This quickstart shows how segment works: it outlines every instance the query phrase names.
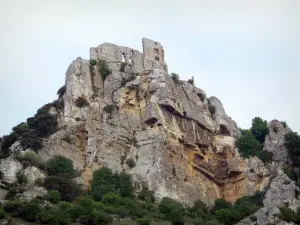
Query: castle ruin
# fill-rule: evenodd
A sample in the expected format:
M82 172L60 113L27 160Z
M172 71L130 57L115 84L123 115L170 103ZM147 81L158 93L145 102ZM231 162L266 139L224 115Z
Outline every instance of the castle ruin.
M122 63L126 63L126 65L130 66L132 71L137 73L142 72L146 70L159 69L163 70L168 73L167 65L164 60L164 53L163 46L158 42L145 38L143 38L142 41L143 49L143 53L128 47L120 46L114 44L108 43L104 43L98 46L99 47L94 47L90 49L90 59L99 60L107 60L109 63L112 70L119 70Z

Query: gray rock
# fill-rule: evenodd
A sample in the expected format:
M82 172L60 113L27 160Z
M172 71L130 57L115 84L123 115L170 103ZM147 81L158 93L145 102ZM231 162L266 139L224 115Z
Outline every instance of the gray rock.
M39 155L45 161L56 155L62 155L73 160L75 168L82 172L80 182L88 187L94 170L106 166L115 171L125 171L132 174L135 188L140 189L146 184L154 192L157 198L170 197L186 203L190 203L199 198L209 204L213 203L215 199L223 197L228 200L233 201L244 195L253 193L265 187L269 180L268 173L258 159L245 160L239 157L235 147L235 138L240 134L237 126L226 113L221 102L214 97L208 99L204 91L185 81L175 82L168 73L168 69L164 59L164 52L161 44L147 39L143 39L143 54L137 51L127 47L106 43L90 49L90 55L92 60L107 60L112 73L103 81L97 64L92 66L88 60L78 59L72 62L66 73L66 92L63 97L65 107L62 113L57 114L60 130L44 141L44 148L39 151ZM74 103L78 97L84 97L89 104L85 107L80 108ZM71 142L66 142L63 138L66 132L73 137ZM215 105L216 112L213 117L209 110L209 104ZM137 163L133 168L129 167L126 162L129 158ZM119 70L123 61L128 65L124 67L124 72Z
M284 136L290 131L291 131L288 127L284 128L282 124L277 120L272 120L268 125L269 130L269 134L266 136L264 144L264 150L266 150L273 153L273 157L271 165L272 168L282 167L283 166L290 163L290 159L288 157L288 151L284 145Z
M28 183L29 185L33 185L34 183L37 179L44 179L45 177L45 175L37 168L33 166L32 167L28 167L24 170L24 174L27 178L28 179Z
M1 159L0 164L0 171L2 172L3 176L2 180L10 184L15 182L16 180L17 182L17 172L18 172L23 168L22 164L15 159L11 156L10 157L3 159Z
M41 187L33 187L33 188L22 193L21 198L22 198L27 201L29 201L37 197L43 197L47 194L47 190L45 188Z

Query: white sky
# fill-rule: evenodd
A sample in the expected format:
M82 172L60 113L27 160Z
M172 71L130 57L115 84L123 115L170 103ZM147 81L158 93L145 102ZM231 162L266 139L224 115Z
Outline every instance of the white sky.
M56 92L64 83L66 69L76 57L89 58L89 48L105 42L109 42L142 50L141 39L145 37L161 42L164 47L166 60L170 72L179 73L181 79L188 79L194 75L197 86L205 91L210 96L214 95L221 100L228 115L234 119L240 127L246 128L250 126L252 118L259 116L269 121L273 119L285 120L292 129L300 132L300 124L297 119L300 108L299 91L300 79L300 0L253 0L249 1L237 0L154 0L150 1L140 0L109 0L59 0L0 0L0 28L1 32L0 51L0 93L2 97L0 115L0 135L9 133L12 127L32 116L40 106L56 99Z

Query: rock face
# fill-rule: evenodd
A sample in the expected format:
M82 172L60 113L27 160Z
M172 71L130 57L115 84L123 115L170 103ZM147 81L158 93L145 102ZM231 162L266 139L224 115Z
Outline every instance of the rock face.
M180 81L177 76L172 77L168 73L167 65L164 60L164 51L161 44L147 39L143 39L143 53L133 49L106 43L90 49L90 61L79 58L72 62L66 73L66 91L60 99L64 101L64 108L59 109L51 108L51 114L58 115L59 131L43 142L45 147L38 153L45 161L55 155L63 155L73 160L75 167L82 171L82 180L87 187L94 169L106 166L116 171L125 171L132 174L135 181L136 189L140 189L144 184L154 191L157 197L170 197L187 203L200 199L210 204L217 198L224 198L232 202L244 195L251 194L265 187L269 180L269 172L258 158L252 158L245 160L236 153L235 146L235 138L241 133L233 120L226 114L222 104L216 97L207 98L204 91L194 86L192 82ZM103 60L108 63L111 73L104 81ZM135 160L136 166L132 168L125 162ZM84 104L79 107L77 99L84 99ZM209 112L213 105L215 113ZM65 135L70 135L67 142Z
M278 218L274 215L280 213L278 207L285 205L294 210L300 205L300 201L298 197L300 189L279 169L277 176L273 179L263 201L264 207L259 210L254 214L257 219L256 223L252 222L250 218L247 218L237 224L240 225L251 225L253 224L266 225L271 223L280 222ZM278 224L290 224L280 221L282 222ZM292 224L294 223L289 223Z
M290 164L290 160L288 157L288 151L284 145L284 136L290 131L291 131L288 127L284 127L281 122L277 120L273 120L268 124L269 130L269 134L266 136L264 145L264 149L268 151L273 153L273 157L271 166L272 168L276 168L284 166L286 164Z

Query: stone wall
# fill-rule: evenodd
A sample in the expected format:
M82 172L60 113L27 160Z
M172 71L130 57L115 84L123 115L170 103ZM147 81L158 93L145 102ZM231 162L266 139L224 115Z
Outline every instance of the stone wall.
M99 47L94 47L90 49L90 58L95 60L99 60L104 59L108 61L112 70L119 70L122 62L130 66L131 70L136 73L154 69L161 69L167 72L167 65L164 60L164 52L163 47L160 43L153 41L149 39L143 38L142 41L143 49L143 53L128 47L120 46L114 44L108 43L104 43L98 46Z

